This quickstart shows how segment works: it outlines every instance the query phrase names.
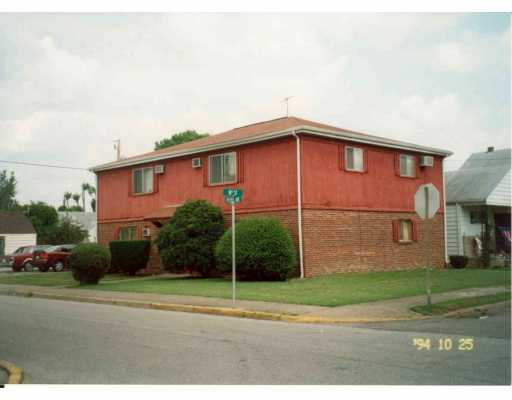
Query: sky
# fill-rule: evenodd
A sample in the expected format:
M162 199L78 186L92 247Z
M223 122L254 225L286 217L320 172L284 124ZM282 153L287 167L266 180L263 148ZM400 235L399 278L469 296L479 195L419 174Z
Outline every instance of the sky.
M85 168L115 160L114 140L120 138L124 157L151 151L155 141L187 129L213 134L252 123L285 116L284 97L291 96L289 114L344 128L452 151L454 155L445 161L445 170L457 169L471 153L485 151L489 145L498 149L510 147L511 111L511 66L510 17L505 14L315 14L0 14L0 160L22 161ZM15 172L18 182L18 202L43 201L59 206L65 191L79 192L82 182L95 183L95 175L87 171L24 166L0 162L0 168Z

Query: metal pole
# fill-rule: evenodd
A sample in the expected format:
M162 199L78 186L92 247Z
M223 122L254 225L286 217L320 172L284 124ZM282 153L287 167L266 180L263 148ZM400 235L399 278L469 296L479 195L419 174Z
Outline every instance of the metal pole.
M431 307L431 276L430 263L431 265L430 256L430 234L429 201L429 188L425 186L425 201L426 205L425 234L426 260L426 281L427 301L427 305L430 311Z
M232 211L231 209L232 215L232 301L235 302L235 297L236 299L235 293L236 271L235 250L235 204L233 201L232 206Z

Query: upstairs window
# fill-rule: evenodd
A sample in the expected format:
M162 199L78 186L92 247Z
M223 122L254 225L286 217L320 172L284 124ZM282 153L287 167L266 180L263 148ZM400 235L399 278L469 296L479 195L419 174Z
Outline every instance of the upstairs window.
M414 156L402 154L400 154L400 176L407 177L415 177L415 160Z
M119 230L119 240L127 241L132 240L136 240L136 227L134 226L128 226L126 227L121 227Z
M153 192L153 167L146 167L148 168L133 169L133 194L145 194Z
M362 148L345 146L345 169L349 171L353 171L364 172L364 152Z
M209 172L209 184L211 185L231 183L235 183L237 178L236 157L235 151L230 153L221 154L209 156L209 164L208 168Z

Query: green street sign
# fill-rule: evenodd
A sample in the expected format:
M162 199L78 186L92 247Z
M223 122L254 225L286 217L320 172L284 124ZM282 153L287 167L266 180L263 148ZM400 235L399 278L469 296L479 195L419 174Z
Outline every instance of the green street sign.
M238 189L230 189L224 188L223 191L224 198L225 202L232 205L240 203L242 199L243 194L242 190Z

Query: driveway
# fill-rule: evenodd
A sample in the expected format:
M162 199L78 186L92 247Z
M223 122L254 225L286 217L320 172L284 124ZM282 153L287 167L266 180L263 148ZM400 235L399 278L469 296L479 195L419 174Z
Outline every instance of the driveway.
M24 369L26 383L167 384L510 384L510 340L483 335L475 338L474 351L417 350L413 343L419 332L394 329L377 329L370 327L309 325L233 318L41 299L0 296L0 324L2 331L0 358L13 362ZM433 342L450 337L455 343L461 335L444 331L427 335Z

